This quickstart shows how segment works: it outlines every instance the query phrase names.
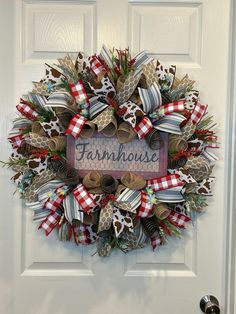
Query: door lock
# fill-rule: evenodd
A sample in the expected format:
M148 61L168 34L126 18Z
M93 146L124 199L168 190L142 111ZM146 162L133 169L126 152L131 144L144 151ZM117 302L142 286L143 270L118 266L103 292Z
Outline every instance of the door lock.
M216 297L215 297L211 295L206 295L201 299L200 303L200 307L203 313L208 314L220 314L220 310L219 303Z

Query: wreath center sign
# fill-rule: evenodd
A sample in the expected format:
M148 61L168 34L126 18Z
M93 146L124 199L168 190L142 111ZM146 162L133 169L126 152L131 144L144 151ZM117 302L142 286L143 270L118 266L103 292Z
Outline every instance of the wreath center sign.
M210 148L217 148L216 125L207 111L207 106L200 101L199 93L194 87L195 82L186 75L179 78L176 74L176 66L164 64L142 52L132 57L129 49L121 50L117 49L109 50L104 45L100 53L88 57L80 52L75 60L68 55L58 60L58 64L50 65L46 64L46 75L38 82L34 82L33 90L22 96L16 107L19 115L13 122L13 126L8 138L12 146L12 153L8 161L2 164L10 166L15 173L12 179L16 184L18 190L33 214L33 221L37 223L47 236L52 232L57 232L59 241L72 241L77 245L96 243L96 252L103 257L109 256L112 250L117 248L126 253L135 249L140 249L151 243L153 250L167 243L169 237L179 237L188 222L194 219L194 213L203 211L207 204L207 198L212 195L211 186L214 180L212 170L217 159Z
M98 136L88 139L75 139L72 137L67 138L67 158L70 165L79 170L79 172L83 177L92 170L102 171L103 174L110 174L115 178L120 179L125 171L131 171L140 175L147 179L163 176L167 174L168 134L160 134L164 144L157 150L152 150L149 146L146 141L140 141L137 139L133 139L128 143L121 144L116 137L108 138L104 136Z

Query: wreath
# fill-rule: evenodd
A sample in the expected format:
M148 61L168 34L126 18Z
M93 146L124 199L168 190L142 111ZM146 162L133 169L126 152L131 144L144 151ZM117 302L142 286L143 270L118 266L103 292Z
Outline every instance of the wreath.
M22 97L16 107L20 115L13 121L13 126L8 138L12 146L12 153L8 162L3 162L16 172L12 179L16 184L19 192L33 212L33 221L39 222L39 229L43 229L47 237L53 230L57 230L59 241L74 241L76 245L96 243L96 252L101 256L109 256L113 248L117 248L126 253L134 249L142 248L150 243L153 249L167 243L169 237L181 235L186 223L194 218L196 212L202 212L207 203L207 197L212 195L211 186L214 179L211 175L214 164L217 158L208 148L218 148L214 129L216 125L207 111L207 105L200 103L198 91L194 89L194 81L187 75L181 78L176 78L176 66L172 65L168 66L142 52L132 58L129 49L121 50L117 49L109 50L104 45L100 53L87 58L81 51L75 60L68 55L61 59L53 66L46 64L46 75L38 82L33 82L34 89ZM68 137L87 139L93 137L97 132L106 137L117 137L119 143L126 144L135 138L146 142L151 150L159 150L163 145L163 133L168 133L168 165L165 176L148 179L138 173L127 171L118 179L109 174L105 174L96 170L92 170L82 177L80 171L67 162L66 144Z

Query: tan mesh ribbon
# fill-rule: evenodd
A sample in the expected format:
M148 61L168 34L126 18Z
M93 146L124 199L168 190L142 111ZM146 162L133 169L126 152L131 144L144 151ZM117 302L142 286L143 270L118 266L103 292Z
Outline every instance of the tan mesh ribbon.
M58 136L50 138L44 137L46 136L41 136L35 133L30 133L29 136L28 140L27 138L27 143L35 147L39 148L43 148L51 150L58 150L60 151L64 149L66 145L66 137L62 136Z
M34 88L32 92L38 94L45 96L47 96L51 93L48 92L48 86L45 84L41 82L35 82L33 83L34 87Z
M135 77L133 73L129 73L123 85L119 91L116 96L116 99L119 104L122 104L130 98L134 91L140 79L140 75L136 76Z
M64 58L58 59L59 64L63 67L67 69L74 77L74 78L78 78L78 75L76 70L75 67L74 63L69 55L66 55ZM69 80L70 83L74 83L74 81L67 76L66 73L65 74Z
M125 172L121 178L121 183L127 187L134 190L139 190L143 189L146 185L146 180L141 176L137 174L130 172Z
M36 194L37 189L45 183L51 180L55 179L56 176L54 172L48 169L45 169L38 177L38 175L33 178L32 183L29 187L26 188L25 193L25 199L30 203L37 201L37 192Z
M96 118L92 120L92 123L96 124L98 129L98 132L100 132L107 126L112 122L112 118L114 117L114 112L112 108L111 107L107 107L104 111L99 114Z
M159 85L158 82L156 70L155 71L156 66L153 61L148 63L149 64L143 65L143 73L145 77L147 86L149 89L154 83L158 83L156 84Z
M189 170L189 172L196 181L201 181L205 178L209 177L212 171L212 168L205 159L200 156L195 156L197 157L191 156L193 157L189 157L184 167L184 168Z
M196 127L192 122L190 119L183 128L181 128L182 133L181 137L182 139L187 141L190 137L194 134Z
M115 135L117 132L117 126L118 128L116 118L113 116L111 119L110 123L101 131L102 134L107 137L111 137Z
M125 81L127 77L127 75L123 75L119 76L119 77L116 84L116 91L119 92L123 86Z
M108 202L106 206L101 209L100 213L98 229L98 233L105 230L109 230L111 226L112 222L113 214L113 206L112 202Z
M187 73L182 79L178 79L176 76L172 87L173 92L174 91L179 90L189 90L193 89L194 84L195 82L194 80L190 80L189 76L188 75Z

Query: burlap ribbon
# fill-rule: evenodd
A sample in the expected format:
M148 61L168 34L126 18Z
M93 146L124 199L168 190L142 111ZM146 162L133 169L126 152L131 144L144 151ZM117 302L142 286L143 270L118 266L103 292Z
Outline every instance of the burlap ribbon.
M145 138L149 146L152 150L159 150L163 145L163 141L162 139L159 131L155 129L153 129L153 130L149 132Z
M32 124L32 133L35 133L41 136L46 136L46 132L44 130L42 126L38 121L34 121Z
M169 149L175 152L179 152L181 150L186 150L188 146L187 141L180 136L173 134L169 134L169 139L168 146L169 144Z
M125 172L121 178L121 183L127 187L134 190L139 190L143 189L146 185L146 180L141 176L137 174L130 172Z
M77 170L66 163L66 161L62 159L58 159L60 160L50 160L49 163L49 169L51 169L55 173L57 178L61 180L66 184L76 185L79 184L80 180L80 178Z
M188 92L193 89L193 86L195 82L194 80L190 80L189 76L186 74L181 80L177 78L175 78L172 89L169 91L169 95L171 99L177 99L178 97L178 95L183 94L183 95L187 93Z
M117 189L118 185L118 181L113 177L112 176L107 174L108 175L103 175L100 180L100 185L102 189L105 193L114 193Z
M45 96L49 96L50 94L50 92L48 90L48 85L42 82L33 82L34 88L32 91L34 93L39 94Z
M80 137L86 139L91 138L93 136L95 129L95 124L90 121L86 121L80 134Z
M29 136L28 140L27 138L27 143L35 147L39 148L43 148L55 151L61 151L65 148L66 144L66 137L62 136L57 136L50 138L44 137L46 136L41 136L35 133L30 133Z
M154 214L158 219L163 220L167 218L169 216L170 212L171 212L166 203L164 203L158 202L158 203L154 205Z
M117 138L119 142L120 143L122 144L130 142L135 136L136 138L136 133L133 129L131 125L127 122L122 122L119 126L117 130Z
M84 176L83 180L83 184L86 188L91 189L100 187L101 183L101 180L102 176L100 172L95 170L90 172ZM91 190L90 189L90 194L91 192Z

